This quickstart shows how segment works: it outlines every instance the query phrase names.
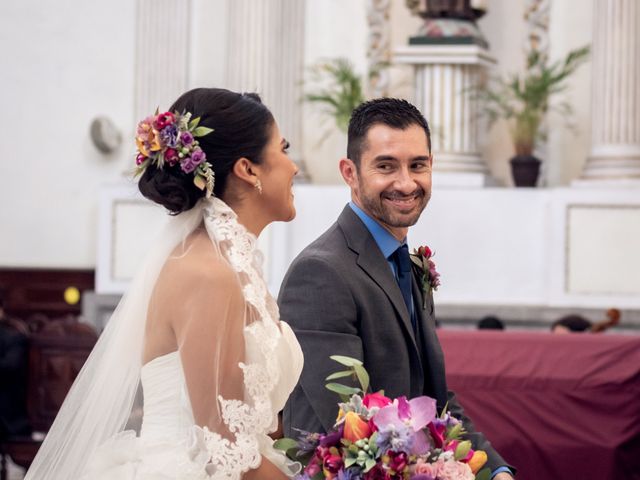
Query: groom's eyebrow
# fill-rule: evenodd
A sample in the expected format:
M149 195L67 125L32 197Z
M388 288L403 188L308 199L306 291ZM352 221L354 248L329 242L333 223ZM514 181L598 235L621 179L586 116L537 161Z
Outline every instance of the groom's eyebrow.
M397 161L397 158L391 155L381 155L374 157L373 161L375 162L390 161Z
M374 157L373 161L375 162L392 161L397 161L399 160L395 157L391 155L380 155L375 157ZM413 162L418 161L422 161L426 162L429 161L430 156L428 155L420 155L422 156L417 156L412 158L411 161Z

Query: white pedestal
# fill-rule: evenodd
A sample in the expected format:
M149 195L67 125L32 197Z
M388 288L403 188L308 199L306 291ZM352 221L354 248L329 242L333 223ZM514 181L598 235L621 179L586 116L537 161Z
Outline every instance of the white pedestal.
M490 183L487 179L488 170L480 155L478 143L477 103L473 97L473 88L477 87L482 71L495 62L489 55L487 50L477 45L410 45L396 49L394 57L395 62L413 65L415 74L415 103L428 120L431 129L432 147L434 154L434 173L452 174L446 184L450 186L485 186ZM468 182L475 173L475 180Z

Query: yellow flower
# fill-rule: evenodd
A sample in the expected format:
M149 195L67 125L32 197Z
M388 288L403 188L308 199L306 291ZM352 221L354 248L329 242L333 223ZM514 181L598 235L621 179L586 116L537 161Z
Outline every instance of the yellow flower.
M480 450L476 450L473 455L471 459L469 460L468 464L474 474L476 474L484 465L487 461L487 455L484 451Z

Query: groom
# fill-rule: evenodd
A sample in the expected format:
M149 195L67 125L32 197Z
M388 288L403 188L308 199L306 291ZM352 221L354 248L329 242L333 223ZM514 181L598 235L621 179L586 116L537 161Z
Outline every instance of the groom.
M347 158L340 161L340 172L351 190L351 202L344 208L337 221L295 259L284 278L279 297L281 318L293 327L305 355L305 365L300 381L284 409L285 436L296 437L293 427L313 432L331 429L337 417L337 395L325 389L325 378L340 368L329 355L344 355L361 359L370 375L372 391L383 389L388 397L427 395L437 400L438 412L447 405L453 415L462 420L475 449L486 450L488 462L496 480L512 479L506 463L465 416L453 393L447 390L442 351L436 334L433 301L429 290L424 299L422 288L411 265L406 240L408 227L416 223L430 198L432 160L429 126L416 107L403 100L386 98L373 100L360 105L353 113L349 124Z

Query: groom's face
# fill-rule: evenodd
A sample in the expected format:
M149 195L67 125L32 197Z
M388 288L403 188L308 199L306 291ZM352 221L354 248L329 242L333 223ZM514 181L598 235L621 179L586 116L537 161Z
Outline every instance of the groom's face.
M366 140L363 144L359 166L355 167L355 177L350 184L354 201L370 215L400 237L406 236L406 228L415 224L429 201L431 193L432 171L432 159L425 132L420 126L412 125L403 130L394 128L378 123L369 129Z

